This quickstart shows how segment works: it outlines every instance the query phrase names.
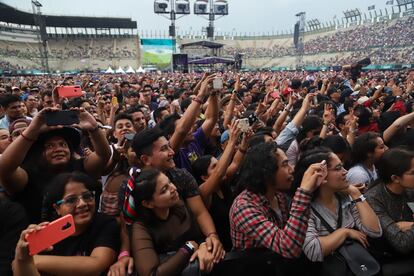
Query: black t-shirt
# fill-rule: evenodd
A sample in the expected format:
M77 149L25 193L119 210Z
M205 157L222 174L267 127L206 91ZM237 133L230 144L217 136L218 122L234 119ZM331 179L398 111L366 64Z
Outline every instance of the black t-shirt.
M213 193L211 205L210 209L210 213L216 227L217 232L222 243L226 251L230 251L232 249L232 245L230 233L230 228L229 213L233 200L233 196L231 191L230 186L225 183L222 187L221 190L223 194L223 198L220 198L217 193Z
M118 253L120 246L120 230L115 218L102 214L96 213L90 226L85 232L78 236L71 236L53 246L53 251L46 254L50 255L65 256L90 256L93 250L98 247L108 247Z
M13 196L13 199L21 204L24 208L27 213L28 217L30 223L37 223L41 222L42 205L44 194L48 187L51 181L57 174L53 173L53 172L41 170L33 166L33 164L25 164L21 167L27 172L28 178L28 182L24 189L20 192ZM71 161L67 168L64 172L68 172L79 171L84 172L83 159Z
M12 275L11 264L14 258L15 252L15 248L20 236L21 232L28 226L28 221L24 209L19 203L13 202L8 199L4 198L0 198L0 275L4 276Z
M165 172L165 173L173 184L177 187L177 190L181 198L185 200L185 199L199 195L199 192L197 183L194 177L186 170L184 169L174 168Z

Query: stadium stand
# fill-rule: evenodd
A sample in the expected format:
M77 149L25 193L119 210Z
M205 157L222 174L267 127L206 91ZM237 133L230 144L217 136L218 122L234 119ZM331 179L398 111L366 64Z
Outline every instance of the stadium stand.
M48 16L44 16L48 38L47 48L50 68L54 71L81 70L93 70L104 69L109 66L118 67L125 67L132 66L138 68L139 64L139 37L135 35L137 26L136 22L126 18L75 17L71 16ZM32 14L18 10L0 2L0 55L2 62L1 69L39 69L40 63L39 44Z

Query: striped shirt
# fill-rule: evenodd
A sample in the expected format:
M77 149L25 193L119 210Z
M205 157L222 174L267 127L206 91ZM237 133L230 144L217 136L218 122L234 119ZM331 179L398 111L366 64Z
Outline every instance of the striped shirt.
M290 212L289 212L286 198L281 194L277 194L281 215L278 216L265 196L245 190L235 199L230 211L230 216L231 236L233 245L233 249L238 250L253 248L267 248L286 258L295 258L300 256L307 229L307 224L309 216L309 207L311 198L311 194L306 192L302 189L298 188L292 201Z

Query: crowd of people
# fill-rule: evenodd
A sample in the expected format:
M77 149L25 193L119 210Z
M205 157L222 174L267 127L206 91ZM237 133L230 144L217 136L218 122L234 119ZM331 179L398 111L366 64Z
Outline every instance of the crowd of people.
M304 44L304 52L305 56L319 55L325 53L335 53L352 52L353 55L358 55L357 60L364 56L370 55L377 64L402 63L410 63L414 62L413 42L414 32L414 17L410 16L393 21L386 21L367 24L334 32L334 33L321 36L307 40ZM226 47L224 52L228 55L233 55L236 53L241 52L245 54L244 58L275 58L287 56L295 56L297 53L292 42L291 46L287 46L275 45L271 47ZM309 62L310 66L347 64L351 60L338 53L337 58L326 59L322 58L315 61Z
M414 211L412 190L414 186L414 70L360 72L361 64L355 64L339 72L217 72L213 74L185 73L150 73L139 75L97 75L6 77L0 78L0 222L0 275L28 276L33 275L196 275L200 272L213 275L252 275L353 275L356 267L374 275L413 275L414 268L411 264L414 250ZM75 229L73 234L36 254L32 254L31 241L54 221L68 215L73 217ZM84 93L75 97L62 97L61 89L79 85Z
M115 39L111 41L111 40L107 38L103 40L94 38L87 40L83 39L73 40L75 39L61 40L56 44L53 39L49 40L49 58L62 59L81 59L94 58L98 59L129 58L136 58L138 50L133 47L124 46L120 47L114 47L114 43ZM14 47L13 42L3 47L0 48L0 56L15 57L23 59L32 60L39 59L40 57L38 49L36 46L32 47ZM93 46L90 46L93 39ZM131 43L132 46L135 43Z

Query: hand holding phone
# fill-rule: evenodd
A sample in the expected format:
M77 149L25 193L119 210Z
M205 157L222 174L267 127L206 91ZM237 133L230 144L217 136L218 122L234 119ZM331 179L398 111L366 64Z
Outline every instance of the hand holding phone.
M59 98L73 98L80 97L83 95L82 90L80 86L61 86L56 88Z
M29 250L29 254L32 256L50 247L68 237L75 233L75 226L72 214L69 214L52 222L47 225L42 229L38 231L27 234L25 238L28 243Z
M213 89L218 90L223 89L223 78L221 77L217 77L213 79Z
M77 111L71 110L61 110L57 111L47 111L45 114L46 125L51 126L65 125L69 125L78 124L79 122L79 115Z

